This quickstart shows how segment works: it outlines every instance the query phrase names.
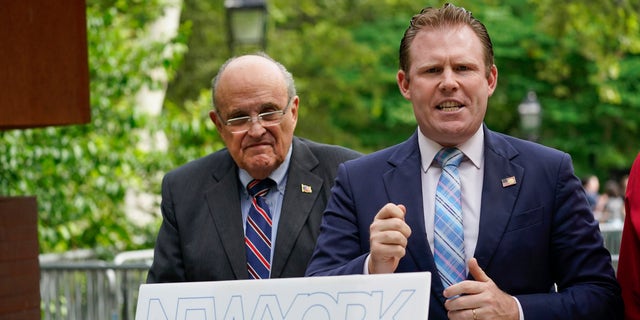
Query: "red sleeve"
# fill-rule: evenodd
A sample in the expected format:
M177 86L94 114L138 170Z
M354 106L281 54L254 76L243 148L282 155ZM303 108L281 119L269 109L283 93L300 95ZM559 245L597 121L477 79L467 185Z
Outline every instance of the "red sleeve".
M625 197L625 208L626 212L621 243L617 275L622 291L625 307L625 319L640 319L640 154L638 154L631 169L629 176Z

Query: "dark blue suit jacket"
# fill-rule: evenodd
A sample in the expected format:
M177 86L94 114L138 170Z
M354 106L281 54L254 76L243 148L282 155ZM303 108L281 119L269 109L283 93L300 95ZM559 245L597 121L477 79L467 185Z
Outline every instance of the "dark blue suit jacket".
M609 252L603 247L603 241L579 180L574 174L570 156L557 150L490 131L485 127L485 165L478 241L474 255L483 269L502 290L517 297L521 304L526 319L617 319L622 310L619 286L616 281ZM431 271L432 281L429 320L447 319L442 292L444 288L438 276L426 236L421 189L420 156L417 133L408 140L400 144L343 164L339 167L335 185L324 216L315 252L307 270L307 276L354 274L362 273L365 259L369 252L369 227L379 209L387 203L404 204L407 209L405 218L412 231L407 247L407 252L400 262L396 272ZM502 178L515 177L516 184L503 187ZM558 289L558 293L550 292L555 283Z

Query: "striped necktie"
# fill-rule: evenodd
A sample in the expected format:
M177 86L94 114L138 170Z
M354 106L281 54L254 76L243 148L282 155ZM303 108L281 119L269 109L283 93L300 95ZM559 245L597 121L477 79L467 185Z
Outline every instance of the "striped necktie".
M435 213L434 227L435 231L434 242L434 258L438 272L445 288L464 280L466 271L464 250L461 199L461 191L458 167L463 158L463 153L456 148L443 148L436 156L436 160L442 167L442 172L436 190Z
M272 222L272 217L269 209L264 197L275 184L274 180L268 179L262 180L252 180L247 186L248 193L252 196L250 209L247 217L245 231L245 240L247 259L248 274L250 279L265 279L270 278Z

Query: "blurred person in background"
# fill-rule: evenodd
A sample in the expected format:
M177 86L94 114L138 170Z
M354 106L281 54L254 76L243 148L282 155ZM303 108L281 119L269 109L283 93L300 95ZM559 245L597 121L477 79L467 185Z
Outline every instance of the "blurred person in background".
M600 194L600 185L599 178L593 174L589 174L581 179L582 186L585 192L595 218L600 222L603 222L604 207L606 203L607 197L605 194Z
M623 224L624 214L624 201L623 194L624 192L617 180L612 179L605 181L604 191L605 197L606 195L606 200L604 204L602 220L600 221L620 226Z
M599 186L599 180L597 176L591 174L584 177L580 180L587 196L588 201L592 208L592 210L595 210L598 201L600 184Z

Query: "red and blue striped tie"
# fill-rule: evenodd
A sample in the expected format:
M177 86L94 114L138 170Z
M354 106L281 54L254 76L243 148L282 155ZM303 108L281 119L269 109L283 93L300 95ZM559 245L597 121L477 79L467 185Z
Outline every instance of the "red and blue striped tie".
M245 231L245 241L247 256L247 263L249 279L266 279L270 277L272 221L272 217L269 209L264 197L275 183L272 179L267 179L263 180L252 180L247 186L248 193L252 196L252 203L247 217Z

